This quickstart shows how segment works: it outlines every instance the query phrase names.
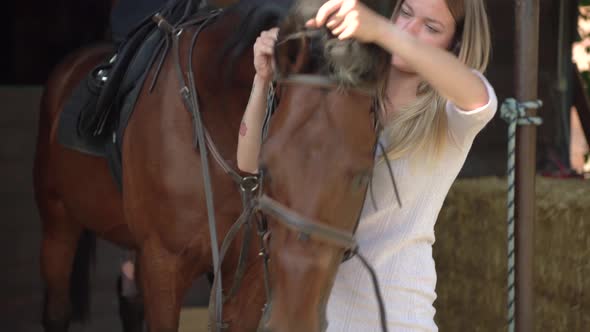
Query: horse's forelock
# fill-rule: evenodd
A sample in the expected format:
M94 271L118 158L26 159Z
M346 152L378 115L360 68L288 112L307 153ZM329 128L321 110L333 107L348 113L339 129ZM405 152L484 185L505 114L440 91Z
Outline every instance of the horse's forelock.
M376 86L383 76L389 56L387 52L375 45L371 45L352 40L341 41L335 38L331 38L325 45L324 51L324 55L329 64L332 69L332 73L335 79L346 85L353 86L364 85L368 87ZM367 6L378 13L386 17L390 17L396 2L402 0L360 0Z
M342 41L329 34L328 30L325 30L325 35L322 39L324 43L323 59L330 69L331 76L345 86L357 86L362 85L368 87L375 86L382 78L386 63L388 62L388 53L374 45L370 45L352 40L348 40ZM300 0L296 2L290 17L297 21L302 21L292 25L302 27L304 21L314 16L317 11L325 2L325 0ZM360 0L366 5L380 14L386 17L390 16L397 0ZM297 31L288 31L287 34L292 33Z

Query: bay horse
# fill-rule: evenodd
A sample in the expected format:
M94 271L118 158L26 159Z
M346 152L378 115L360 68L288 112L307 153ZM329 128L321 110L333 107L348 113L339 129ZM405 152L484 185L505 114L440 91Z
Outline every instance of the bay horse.
M223 309L223 321L209 321L215 331L322 331L326 328L325 309L333 279L346 249L336 235L352 236L367 189L373 163L376 138L373 95L383 81L388 54L374 45L335 39L326 29L306 30L303 23L313 16L324 0L242 0L229 7L208 24L175 30L177 57L171 52L165 56L161 68L151 68L147 80L157 77L153 91L143 86L122 140L122 189L117 188L105 159L77 152L60 145L56 138L60 114L73 89L98 64L111 54L108 45L83 49L65 59L51 74L42 97L34 171L34 192L42 222L41 270L46 290L42 324L46 332L65 332L72 319L85 319L88 308L88 281L95 236L136 252L137 275L148 328L152 332L177 331L183 297L195 277L213 271L217 285L232 285L239 262L244 262L241 288L217 305ZM252 45L261 31L278 25L281 29L275 55L277 72L277 104L260 156L261 179L258 197L266 198L267 207L257 204L267 227L262 244L247 239L246 232L239 231L216 272L213 257L220 244L212 248L211 231L223 240L242 213L243 203L239 188L221 163L235 169L237 135L254 77ZM203 163L206 149L194 147L196 112L223 162ZM392 0L366 0L366 4L388 17L393 7ZM187 106L178 91L191 91L194 103ZM208 229L208 217L216 219L215 228ZM242 243L247 243L243 261L240 257ZM292 221L313 220L296 226ZM212 189L209 194L205 188L209 180ZM266 285L263 271L269 271ZM266 259L258 258L261 248Z

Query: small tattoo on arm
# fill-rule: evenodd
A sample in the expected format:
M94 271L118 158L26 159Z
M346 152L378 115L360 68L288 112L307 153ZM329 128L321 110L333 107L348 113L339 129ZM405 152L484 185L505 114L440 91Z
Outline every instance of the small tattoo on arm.
M243 123L242 121L239 132L242 137L246 136L247 132L247 127L244 121Z

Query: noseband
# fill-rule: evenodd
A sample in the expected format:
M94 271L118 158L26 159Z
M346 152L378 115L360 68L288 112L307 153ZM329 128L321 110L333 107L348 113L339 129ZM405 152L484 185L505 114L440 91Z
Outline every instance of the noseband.
M215 10L204 16L197 18L178 26L172 26L159 14L154 15L154 20L166 35L167 46L171 44L175 57L181 96L186 108L192 116L195 136L194 146L200 151L203 180L206 199L215 276L210 299L209 313L213 331L219 332L228 326L222 319L222 304L237 291L244 272L253 220L255 219L261 247L259 255L264 259L264 281L267 298L266 311L271 297L268 263L269 257L264 241L268 234L267 220L264 215L273 216L275 220L300 233L300 239L313 237L347 251L347 257L358 257L371 276L379 306L382 330L387 331L385 310L376 275L369 263L358 251L358 246L353 233L345 232L336 228L310 220L264 194L261 189L264 175L243 177L230 166L221 155L203 123L198 100L198 95L193 74L192 61L188 61L188 70L184 72L180 60L180 38L185 27L198 26L193 35L188 58L193 59L193 50L200 32L221 14L221 10ZM209 173L208 151L225 172L232 178L239 188L242 197L243 209L242 213L226 234L220 249L218 247L211 180ZM221 265L230 246L242 227L246 227L233 285L228 295L224 298L222 291ZM275 80L277 84L298 85L329 89L343 89L338 82L326 76L305 74L293 74L285 76L277 76ZM267 116L263 132L267 133L269 118L275 104L274 89L270 91L267 106ZM289 36L276 44L297 38L305 38L317 33L317 30L306 30ZM366 95L371 93L365 88L343 88Z

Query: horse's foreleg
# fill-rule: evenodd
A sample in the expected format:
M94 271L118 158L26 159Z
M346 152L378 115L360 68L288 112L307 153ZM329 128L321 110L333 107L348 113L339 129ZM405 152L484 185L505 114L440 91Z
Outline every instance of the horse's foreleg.
M41 253L41 270L45 285L45 297L43 311L43 324L45 332L67 332L72 315L72 307L70 289L70 283L73 264L81 233L80 227L65 222L65 213L60 202L48 202L48 210L41 211L44 223Z
M149 332L178 332L181 307L185 295L195 276L195 272L193 268L189 268L189 264L182 257L169 252L159 244L159 240L147 240L139 251L139 279L141 283L141 290L145 306L147 324Z

